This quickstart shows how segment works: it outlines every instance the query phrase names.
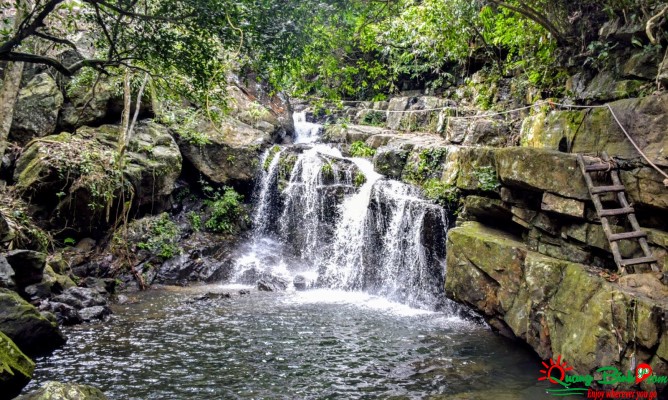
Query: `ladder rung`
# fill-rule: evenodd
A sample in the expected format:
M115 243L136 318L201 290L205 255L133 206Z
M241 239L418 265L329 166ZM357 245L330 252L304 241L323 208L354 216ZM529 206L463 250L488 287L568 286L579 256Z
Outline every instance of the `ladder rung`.
M624 185L611 185L609 186L603 186L591 187L590 190L591 194L596 194L612 192L621 192L625 190L625 189Z
M648 235L644 232L642 231L634 231L630 232L627 232L615 234L610 235L608 239L610 240L608 241L617 241L621 240L637 238L645 237Z
M602 171L608 171L613 169L615 167L610 164L605 163L607 164L595 164L585 165L585 169L587 172Z
M599 217L603 217L614 216L618 215L631 214L635 212L633 208L631 207L623 207L625 208L609 209L599 210Z
M656 258L652 256L647 256L649 257L642 257L638 258L628 259L621 260L620 264L624 267L632 265L649 263L647 264L656 263Z

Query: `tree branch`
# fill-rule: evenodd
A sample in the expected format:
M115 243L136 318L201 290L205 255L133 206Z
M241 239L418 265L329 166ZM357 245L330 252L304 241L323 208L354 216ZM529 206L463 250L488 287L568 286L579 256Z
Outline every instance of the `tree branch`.
M522 2L521 3L525 8L518 7L504 2L500 0L488 0L492 3L500 7L503 7L515 12L537 23L543 27L554 36L558 43L563 43L567 41L563 34L548 20L542 16L535 10Z
M646 24L646 33L649 39L652 44L657 44L657 41L653 34L653 30L654 26L660 18L662 18L668 11L668 5L666 5L661 11L649 19Z
M31 23L27 23L33 14L26 17L13 37L1 45L0 46L0 56L13 51L13 49L20 45L26 38L35 34L38 28L44 25L44 21L49 14L54 10L57 5L65 0L50 0L39 13Z
M66 45L78 51L76 45L72 42L68 40L63 38L59 38L49 34L38 31L35 31L34 35L43 39L47 40L60 44Z
M20 61L46 65L52 67L65 76L71 76L84 67L100 68L107 66L117 66L121 64L122 60L111 60L89 59L85 59L75 63L68 67L63 64L59 61L50 57L18 52L8 52L10 53L0 54L0 60L7 61Z

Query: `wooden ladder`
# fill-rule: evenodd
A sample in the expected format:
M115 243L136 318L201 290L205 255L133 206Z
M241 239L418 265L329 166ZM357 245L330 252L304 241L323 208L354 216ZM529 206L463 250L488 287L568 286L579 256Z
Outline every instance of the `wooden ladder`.
M592 200L609 243L616 264L621 275L626 272L625 267L640 264L649 264L654 272L660 271L656 259L652 254L646 239L647 235L640 227L633 208L627 200L624 186L619 177L617 170L613 162L604 151L601 156L602 163L598 161L588 165L581 154L577 154L577 160L585 180ZM618 241L623 240L634 240L638 241L644 255L643 257L625 259L621 258ZM629 232L613 233L608 218L614 216L627 217L633 230ZM604 209L601 200L600 196L607 193L615 193L620 207L612 209ZM591 173L595 172L608 172L613 185L595 186Z

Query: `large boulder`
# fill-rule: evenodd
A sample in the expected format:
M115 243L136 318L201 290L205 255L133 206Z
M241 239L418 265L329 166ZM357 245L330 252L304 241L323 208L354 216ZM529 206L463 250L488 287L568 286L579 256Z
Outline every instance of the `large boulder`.
M91 386L72 383L63 383L52 381L48 381L35 391L18 397L16 400L107 400L107 398L101 390Z
M58 122L61 129L68 131L73 131L84 126L92 126L119 121L124 107L122 83L122 77L107 75L102 75L98 78L94 76L94 70L82 71L72 80L68 82L64 104ZM145 94L140 107L140 114L144 116L150 114L150 99ZM132 103L132 111L136 108Z
M57 120L59 112L63 103L63 96L54 79L47 73L42 73L37 75L29 81L27 85L20 90L16 105L14 111L12 125L9 136L9 140L15 141L22 145L24 145L34 138L47 136L53 134L56 128Z
M249 190L252 185L252 181L260 167L259 160L263 150L271 144L272 140L271 134L234 119L230 119L219 126L215 126L209 121L201 121L198 128L198 132L205 132L207 139L205 143L195 143L182 137L179 138L179 146L185 160L208 180L217 184L226 184L238 186L247 186Z
M13 250L4 254L5 259L14 271L13 278L15 285L20 289L22 289L29 285L37 283L41 281L46 263L46 254L44 253L28 250Z
M41 315L36 308L25 301L15 292L5 289L0 289L0 330L13 340L22 351L31 356L45 354L64 344L66 340L58 328L55 318L50 314Z
M602 274L583 265L555 259L530 251L517 237L474 223L467 223L448 232L447 247L446 291L448 295L480 312L495 328L508 335L525 341L544 359L561 355L578 374L592 374L601 366L614 366L623 371L629 370L634 360L649 363L658 375L665 375L668 371L667 336L665 330L665 316L668 311L668 289L652 274L631 275L621 278L616 284L603 279Z
M0 331L0 389L5 397L11 398L19 394L21 390L29 381L32 376L35 366L34 362L23 353L10 338Z
M607 108L571 111L558 111L545 108L539 112L525 119L522 125L520 142L522 146L543 148L578 153L590 153L599 154L604 150L612 157L631 159L640 158L639 154L624 134ZM668 166L668 138L665 134L665 128L668 123L668 95L654 95L645 97L624 99L609 104L623 126L646 155L654 162L660 165Z
M516 147L494 150L498 175L503 184L536 191L545 191L580 200L588 200L590 196L580 169L577 164L576 155L568 154L550 150Z
M43 218L50 221L53 228L69 227L80 231L76 234L101 233L99 227L112 223L111 216L119 215L124 202L132 199L135 206L152 206L153 211L163 207L181 171L181 158L178 147L166 128L153 122L141 122L136 127L125 154L123 174L117 171L116 163L119 126L107 125L96 128L83 128L75 135L64 133L47 137L28 146L18 160L14 176L18 190L32 205Z

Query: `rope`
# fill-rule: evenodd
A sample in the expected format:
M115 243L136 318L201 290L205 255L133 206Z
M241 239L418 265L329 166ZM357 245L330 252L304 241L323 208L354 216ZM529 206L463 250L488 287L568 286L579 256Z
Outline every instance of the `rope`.
M609 104L607 104L607 107L610 112L618 125L622 130L626 137L638 152L647 162L651 166L658 172L666 178L663 180L664 186L668 187L668 175L652 162L643 152L635 142L627 131L621 123L618 118Z

